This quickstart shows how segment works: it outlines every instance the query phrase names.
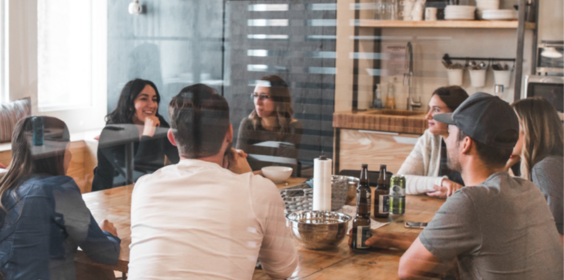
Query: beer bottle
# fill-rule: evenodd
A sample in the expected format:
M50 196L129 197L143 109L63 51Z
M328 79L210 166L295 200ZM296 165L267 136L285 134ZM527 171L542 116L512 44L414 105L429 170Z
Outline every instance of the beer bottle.
M369 247L365 243L367 239L371 237L370 224L370 215L371 193L368 178L368 171L367 164L362 164L359 184L357 188L357 212L353 221L352 236L352 247L353 251L361 253L366 252Z
M386 177L386 165L381 165L380 168L379 177L375 191L374 198L374 206L373 211L374 217L379 218L387 218L389 214L389 184Z

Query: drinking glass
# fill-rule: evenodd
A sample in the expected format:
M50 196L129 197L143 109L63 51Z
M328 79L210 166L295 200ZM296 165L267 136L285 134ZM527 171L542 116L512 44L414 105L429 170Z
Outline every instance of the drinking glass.
M374 4L374 19L379 20L381 20L382 6L382 0L376 0Z
M398 14L399 16L398 7L398 1L396 0L391 0L390 4L388 10L389 8L389 16L390 20L398 20Z
M380 20L389 20L390 18L389 12L388 11L388 7L390 3L388 0L382 0L380 3Z

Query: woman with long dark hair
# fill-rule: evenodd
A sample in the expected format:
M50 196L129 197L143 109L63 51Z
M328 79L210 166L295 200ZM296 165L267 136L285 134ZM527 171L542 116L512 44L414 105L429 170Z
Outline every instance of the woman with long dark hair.
M557 228L560 234L564 233L563 226L564 222L563 203L563 197L564 179L562 174L564 167L564 139L563 125L554 106L547 100L541 97L531 97L533 98L522 99L512 104L519 118L520 126L520 136L507 166L508 168L520 161L520 168L518 173L524 178L530 180L538 186L544 195L555 220Z
M139 79L135 79L127 83L121 92L116 109L106 117L106 126L102 132L99 141L99 145L97 154L98 162L92 186L93 191L101 190L133 183L127 181L126 161L128 153L127 149L133 144L131 156L133 160L133 182L142 175L151 173L164 166L165 155L171 163L177 163L179 159L178 150L168 140L166 135L169 125L158 112L158 108L160 101L160 96L155 84L150 81Z
M82 198L80 190L72 178L65 176L71 157L69 149L69 132L64 122L58 119L49 117L28 117L16 123L12 140L12 159L7 172L0 180L0 275L5 279L75 279L74 257L78 246L94 261L106 264L115 264L119 258L120 242L115 227L105 219L100 228L95 221ZM43 145L35 145L33 138L41 135L34 135L33 121L42 122L44 127Z
M253 170L260 170L261 167L271 165L286 165L296 167L299 147L303 130L302 123L293 118L293 110L291 102L291 97L288 85L283 79L274 75L261 78L255 88L251 95L255 108L248 117L243 119L240 124L238 133L237 148L242 150L249 155L248 160ZM260 144L270 141L273 145Z
M447 152L446 145L444 141L448 135L448 125L434 120L433 116L437 114L448 113L454 112L462 102L468 98L467 92L459 86L450 86L436 89L433 93L429 105L429 111L426 117L429 127L418 140L414 148L402 165L397 173L406 176L406 190L407 194L417 194L426 193L431 196L445 197L449 196L458 189L465 186L460 173L449 169L447 165Z

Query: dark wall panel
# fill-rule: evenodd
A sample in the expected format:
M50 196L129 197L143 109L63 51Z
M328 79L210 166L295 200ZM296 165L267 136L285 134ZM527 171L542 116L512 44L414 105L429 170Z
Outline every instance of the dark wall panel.
M286 80L291 88L295 117L305 125L300 151L300 160L306 165L310 164L322 151L331 156L333 142L332 115L334 110L336 30L336 0L265 0L261 1L193 0L143 0L144 12L140 15L131 15L126 11L131 0L113 0L108 2L108 112L114 109L121 90L127 81L136 78L148 79L155 82L162 97L159 111L168 121L167 106L171 99L183 87L200 82L212 86L227 98L231 108L231 119L236 135L240 121L254 109L252 101L248 97L254 88L254 82L263 76L275 74ZM248 21L254 19L277 20L287 20L287 26L253 26ZM288 9L275 11L260 11L271 4L281 4ZM255 35L284 35L286 39L256 39ZM267 56L249 55L248 51L253 49L268 50ZM249 69L250 65L267 65L267 69L260 71Z

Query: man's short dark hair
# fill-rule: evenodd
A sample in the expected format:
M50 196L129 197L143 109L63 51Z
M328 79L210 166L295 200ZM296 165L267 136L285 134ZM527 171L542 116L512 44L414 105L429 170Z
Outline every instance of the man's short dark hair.
M229 107L227 101L223 97L219 95L211 88L202 84L196 84L183 88L171 101L169 105L169 112L170 124L181 156L187 158L201 158L216 155L220 150L225 136L230 124L229 119Z
M472 139L476 145L477 151L480 158L488 168L497 168L505 166L511 155L513 151L513 148L509 149L505 149L495 148L491 147ZM508 130L498 134L495 139L496 142L509 143L515 143L519 137L518 133L512 130ZM458 137L459 142L463 140L467 135L461 130L459 130Z

